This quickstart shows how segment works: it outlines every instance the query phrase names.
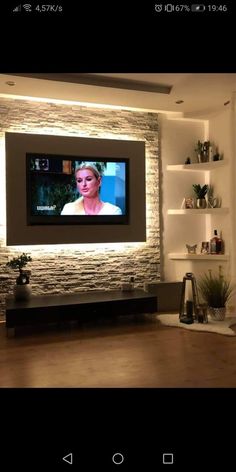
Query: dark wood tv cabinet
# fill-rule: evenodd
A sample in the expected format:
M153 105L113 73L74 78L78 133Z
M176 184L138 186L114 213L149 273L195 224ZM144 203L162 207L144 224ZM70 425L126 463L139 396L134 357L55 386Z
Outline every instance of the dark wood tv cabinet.
M55 295L33 296L27 301L17 301L12 297L7 297L6 302L6 322L7 334L11 336L15 334L15 328L21 326L54 323L72 321L76 320L83 321L94 319L101 317L110 317L121 315L148 313L153 313L157 311L157 298L155 294L151 294L139 289L131 291L94 291L82 292L75 294Z

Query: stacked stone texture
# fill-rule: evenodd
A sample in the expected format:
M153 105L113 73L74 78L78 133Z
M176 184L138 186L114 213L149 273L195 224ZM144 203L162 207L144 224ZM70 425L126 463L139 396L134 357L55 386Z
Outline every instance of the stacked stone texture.
M145 141L146 153L146 167L147 239L147 243L126 243L117 245L113 244L53 246L27 246L19 248L7 247L5 238L6 228L0 226L0 317L4 318L5 297L12 292L16 277L16 272L6 268L6 262L11 258L24 251L30 254L33 260L28 266L32 273L31 278L32 289L34 294L56 293L75 293L80 291L97 290L108 290L119 289L122 282L127 281L130 276L134 276L136 287L142 288L145 282L154 282L160 278L160 238L159 215L159 170L158 131L158 115L154 113L96 108L83 106L67 105L35 102L24 100L0 98L0 165L4 163L5 157L4 132L13 132L84 137L136 140ZM1 176L0 205L4 206L5 196L4 188L6 184Z

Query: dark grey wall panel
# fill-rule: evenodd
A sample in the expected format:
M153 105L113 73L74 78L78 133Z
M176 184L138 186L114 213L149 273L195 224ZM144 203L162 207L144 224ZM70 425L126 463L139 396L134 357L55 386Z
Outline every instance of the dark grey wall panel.
M18 133L11 133L7 132L5 136L6 148L6 178L7 200L7 245L57 244L80 243L125 242L135 242L146 241L146 215L145 192L145 143L140 141L129 141L106 139L86 138ZM27 225L26 184L26 152L30 153L61 154L74 156L95 157L129 158L130 167L129 178L130 213L129 224L71 225Z

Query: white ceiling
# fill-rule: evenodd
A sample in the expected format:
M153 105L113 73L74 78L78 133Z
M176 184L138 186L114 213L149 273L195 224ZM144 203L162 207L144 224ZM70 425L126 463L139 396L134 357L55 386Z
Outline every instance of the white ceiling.
M32 77L26 77L22 74L0 74L0 96L35 97L99 104L120 106L124 107L157 111L183 112L185 116L206 118L211 114L224 109L224 104L232 99L232 95L236 90L236 73L224 73L173 73L143 73L91 74L94 83L98 80L98 85L89 85L85 83L79 83L81 76L88 74L24 74ZM146 91L142 89L151 85L149 84L170 86L172 91L168 94ZM108 86L101 86L100 81L102 77L106 82L109 78L121 80L121 86L124 79L125 88L119 88L119 82ZM140 82L141 90L137 90L137 81ZM183 104L175 104L179 100L183 100ZM10 80L15 85L7 85ZM135 86L135 90L131 89Z

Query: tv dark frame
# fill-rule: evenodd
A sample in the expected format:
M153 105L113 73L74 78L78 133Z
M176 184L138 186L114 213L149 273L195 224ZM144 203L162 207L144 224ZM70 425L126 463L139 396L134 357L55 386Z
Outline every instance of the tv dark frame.
M114 158L112 157L104 157L77 155L76 156L60 154L40 153L30 153L26 152L26 185L27 225L67 225L108 224L106 225L115 224L129 224L129 210L130 206L129 189L129 158L125 157ZM31 172L30 167L30 161L32 157L39 158L45 157L58 159L58 158L62 160L94 162L118 162L125 163L126 167L125 186L125 201L126 215L44 215L31 215L31 195L30 176Z

